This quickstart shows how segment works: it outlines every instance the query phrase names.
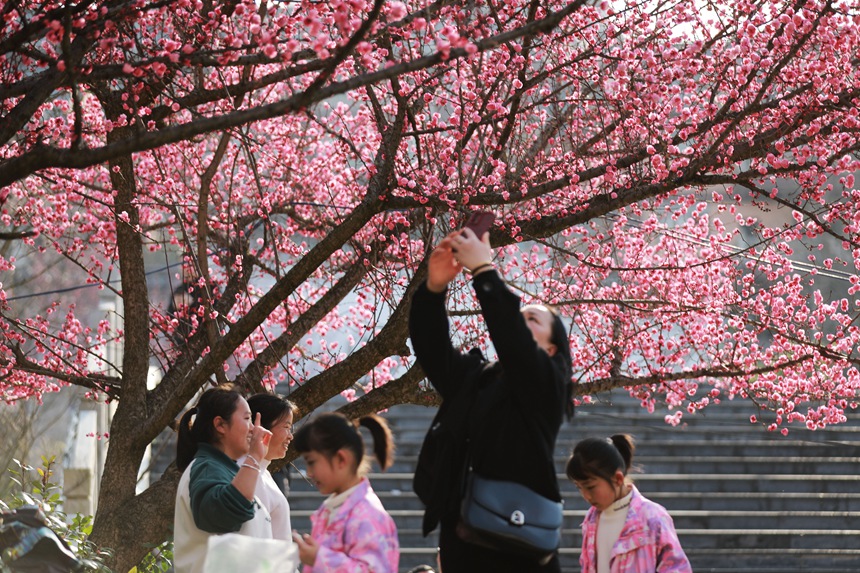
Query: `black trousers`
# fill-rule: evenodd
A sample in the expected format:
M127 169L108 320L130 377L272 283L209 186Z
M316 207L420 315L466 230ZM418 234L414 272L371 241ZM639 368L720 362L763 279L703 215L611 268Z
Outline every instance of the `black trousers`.
M443 518L440 527L440 535L439 542L442 573L561 573L558 553L548 564L540 565L527 558L499 552L462 541L455 532L457 517Z

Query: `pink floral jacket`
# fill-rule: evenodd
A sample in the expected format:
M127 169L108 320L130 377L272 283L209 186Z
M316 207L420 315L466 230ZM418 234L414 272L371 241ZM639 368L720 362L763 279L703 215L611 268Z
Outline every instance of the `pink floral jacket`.
M666 510L661 505L644 498L634 486L627 518L620 535L613 547L610 559L610 573L692 573L692 568L679 542L672 519ZM582 552L580 558L582 573L596 573L597 569L596 540L599 511L592 507L587 514L582 525L583 535Z
M367 479L363 480L343 504L335 509L335 518L329 523L329 510L323 506L311 515L312 527L311 536L320 546L314 565L303 567L303 573L397 573L399 562L399 543L396 527L393 520L385 510Z

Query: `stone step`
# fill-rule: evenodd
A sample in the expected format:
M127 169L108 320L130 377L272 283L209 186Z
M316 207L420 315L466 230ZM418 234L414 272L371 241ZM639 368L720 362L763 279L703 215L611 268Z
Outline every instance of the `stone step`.
M848 474L860 465L860 457L850 456L813 456L777 455L784 452L777 451L771 456L760 455L756 456L727 455L713 456L645 455L637 455L634 464L639 470L631 475L634 479L638 476L653 473L684 473L692 468L698 473L756 473L766 468L769 473L802 474ZM414 471L417 464L417 455L398 455L389 471L396 473L408 473ZM556 455L555 460L556 467L562 471L569 457Z
M675 427L666 422L666 412L649 413L642 409L625 410L608 408L598 409L589 409L579 408L572 420L564 422L561 428L562 433L574 428L585 428L592 426L618 425L628 427L650 426L656 429L661 428L667 431L676 431L701 427L723 428L728 431L767 432L762 422L768 419L766 415L757 415L757 423L751 423L751 416L756 415L756 411L734 412L715 410L705 413L685 414L680 423ZM409 432L426 430L435 415L435 409L400 410L404 406L398 406L383 415L391 421L391 425L405 432ZM792 424L787 426L789 433L798 432L821 433L846 431L850 433L860 419L860 413L854 413L845 423L829 425L815 430L808 430L805 425Z
M860 456L860 448L835 447L830 445L812 444L747 443L705 444L693 441L689 443L650 444L637 448L632 464L640 469L639 474L653 473L650 469L652 463L677 464L682 466L682 473L689 471L697 471L697 462L726 462L735 461L752 462L766 464L768 473L783 473L786 464L803 463L837 463L853 464ZM402 468L398 471L414 471L420 446L416 446L413 451L398 450L393 467ZM554 463L558 471L563 471L573 447L558 443L554 457ZM295 466L303 469L303 463L299 459ZM800 473L821 473L817 471L804 471ZM374 463L373 470L379 469Z
M670 510L683 545L697 573L860 573L860 546L855 542L860 532L860 480L855 469L860 466L860 412L848 412L849 422L817 431L791 427L786 437L749 422L752 413L766 420L748 401L729 401L685 417L677 428L664 423L665 411L649 413L622 391L600 397L598 403L580 406L573 421L562 426L556 451L555 466L560 473L575 442L585 437L627 432L638 440L634 463L643 472L631 476L645 495ZM388 473L372 473L369 477L385 508L392 513L398 525L401 542L401 572L420 564L435 564L436 531L425 539L419 532L424 507L411 490L412 474L420 446L436 410L428 407L396 406L386 413L395 434L399 457ZM561 560L564 573L579 573L580 524L588 506L562 473L558 476L566 505ZM296 528L309 528L309 515L324 499L294 471L290 501Z
M828 444L835 449L842 447L856 449L860 438L860 427L842 426L837 429L816 432L791 430L787 435L775 434L754 426L750 428L737 428L738 424L724 427L704 426L673 429L667 426L630 426L618 424L606 425L592 424L561 431L556 444L567 450L571 449L579 440L588 437L606 437L613 434L626 433L633 435L637 444L637 449L647 446L653 441L661 444L674 443L684 443L691 440L699 442L709 447L735 441L739 438L748 439L758 443L762 442L795 446L802 444ZM398 451L406 449L411 453L417 452L430 425L430 420L419 429L405 431L400 428L393 428Z
M573 419L562 426L562 433L568 429L607 425L628 427L650 426L668 431L677 431L701 426L717 428L722 427L731 432L766 432L761 423L754 424L750 423L750 417L754 415L762 421L770 419L768 414L749 407L728 407L724 404L691 414L686 412L677 427L669 425L666 421L666 415L674 413L667 410L650 413L638 405L620 402L612 405L601 404L578 407ZM393 407L384 415L391 421L392 425L405 432L424 431L429 426L429 422L435 415L436 409L420 406L402 405ZM857 433L857 424L860 419L860 411L850 411L846 413L847 423L831 425L822 430L809 431L802 425L788 425L789 433L798 432L842 432Z
M802 549L780 548L756 548L749 550L733 548L717 549L704 549L692 548L687 552L696 573L785 573L789 572L830 573L857 573L860 562L860 549L824 549L806 548ZM578 567L569 569L570 573L579 572Z
M645 415L592 414L577 416L571 422L562 424L559 434L560 442L573 441L589 436L606 436L615 433L632 433L644 441L645 436L649 439L682 441L698 435L700 439L723 440L739 435L755 440L828 442L833 441L857 442L860 435L860 416L843 423L812 431L802 426L787 426L787 434L768 431L759 424L751 424L748 417L741 418L727 417L691 417L689 421L676 427L669 425L661 418ZM423 417L404 420L390 412L387 416L398 443L416 442L420 443L431 424L433 418Z
M701 474L697 473L677 474L670 473L662 474L651 473L634 476L641 491L650 493L659 492L768 492L772 491L818 493L851 493L860 490L860 477L850 474L836 475L770 474ZM386 491L397 490L401 492L411 491L413 474L409 473L391 473L371 474L369 477L375 491ZM576 495L575 486L562 474L558 474L559 485L565 497ZM290 491L299 491L310 485L299 485L295 479Z
M858 573L860 561L860 549L835 550L831 549L790 549L786 548L774 549L760 548L751 550L727 549L701 549L693 548L686 551L696 573L787 573L791 571L814 573ZM436 548L428 546L419 548L405 548L401 550L400 570L405 571L420 564L434 564L436 557ZM560 554L562 565L562 573L581 573L578 564L580 549L562 548Z
M680 510L721 511L746 511L750 513L762 511L837 511L860 512L860 493L845 493L827 494L815 492L811 493L767 492L738 492L728 493L706 492L654 492L646 496L667 508L671 513ZM405 492L376 491L386 510L424 510L421 502L411 491ZM292 491L289 496L292 511L314 511L321 503L324 497L314 491ZM566 507L570 509L584 507L584 501L577 497L565 496Z
M801 523L806 530L850 530L860 522L860 512L832 511L766 511L758 512L723 510L675 510L670 512L677 529L717 529L728 530L740 520L750 529L772 530L793 529L793 524ZM422 525L423 509L387 509L400 528L413 529L420 529ZM586 509L564 510L564 524L568 531L578 531L586 513ZM314 510L297 510L292 508L291 517L295 523L305 522Z
M860 530L852 529L835 531L831 530L803 529L749 529L741 531L734 529L720 529L676 528L677 534L685 551L701 548L722 550L733 548L748 550L756 550L761 548L810 549L822 549L822 542L826 541L828 549L850 550L856 548ZM418 547L434 539L423 537L419 528L403 528L397 530L401 544L405 547ZM562 529L562 546L578 548L581 544L581 537L579 529Z

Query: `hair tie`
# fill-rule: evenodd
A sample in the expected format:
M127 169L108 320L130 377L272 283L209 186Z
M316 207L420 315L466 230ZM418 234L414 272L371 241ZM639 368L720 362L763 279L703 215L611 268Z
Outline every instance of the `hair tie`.
M195 418L199 411L199 409L196 405L187 411L186 414L188 416L187 425L188 429L191 430L194 424L191 418Z

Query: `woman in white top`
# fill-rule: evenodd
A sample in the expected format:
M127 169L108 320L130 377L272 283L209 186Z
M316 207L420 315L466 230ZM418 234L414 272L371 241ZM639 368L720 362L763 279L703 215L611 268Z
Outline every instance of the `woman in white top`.
M283 492L267 469L270 462L284 457L293 438L293 421L298 408L287 399L273 394L261 393L251 396L248 400L248 404L254 416L260 415L260 425L272 433L272 437L268 445L268 449L261 463L263 469L260 473L256 493L259 500L268 511L271 517L272 537L276 539L292 541L289 504Z

